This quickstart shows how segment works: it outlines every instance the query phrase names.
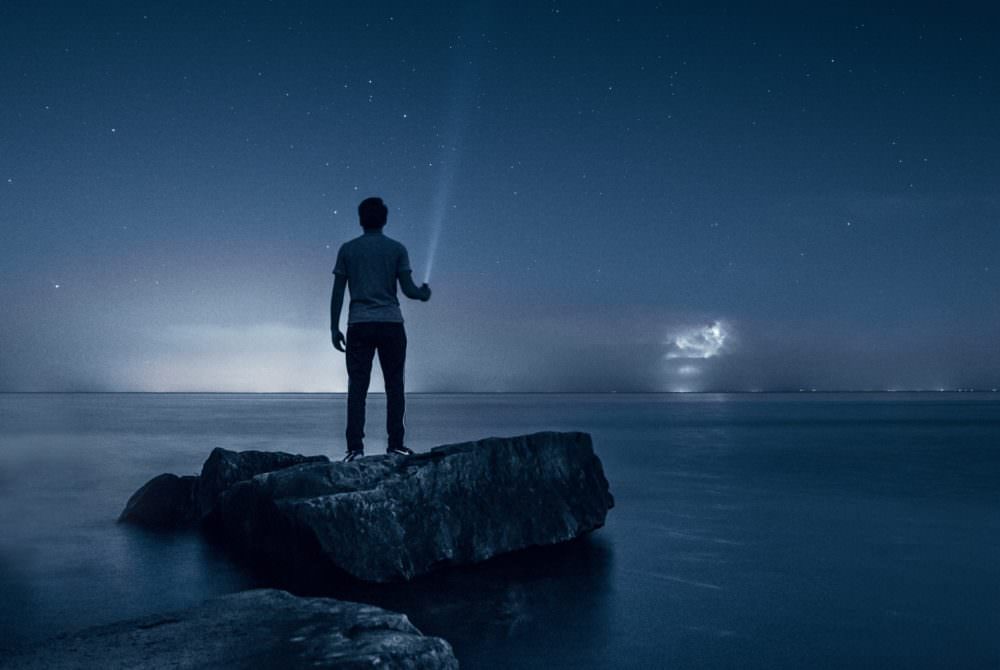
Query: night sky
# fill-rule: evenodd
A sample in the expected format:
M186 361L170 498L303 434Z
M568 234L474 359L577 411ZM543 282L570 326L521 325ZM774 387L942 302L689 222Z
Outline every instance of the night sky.
M916 3L715 7L702 3L342 3L96 3L3 2L0 17L0 390L344 391L344 357L330 345L328 315L333 263L339 244L360 233L355 209L362 198L378 194L391 209L386 233L407 245L418 283L424 279L436 235L431 303L403 302L409 337L409 391L618 391L992 388L1000 385L1000 27L998 11Z

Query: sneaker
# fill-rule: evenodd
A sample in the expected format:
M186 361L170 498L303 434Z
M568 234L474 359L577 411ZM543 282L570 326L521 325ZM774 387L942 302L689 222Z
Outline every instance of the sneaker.
M413 455L414 453L412 450L404 446L396 446L387 448L387 454L393 454L407 456Z
M351 462L357 459L362 457L365 453L361 450L349 450L346 454L342 460L342 462Z

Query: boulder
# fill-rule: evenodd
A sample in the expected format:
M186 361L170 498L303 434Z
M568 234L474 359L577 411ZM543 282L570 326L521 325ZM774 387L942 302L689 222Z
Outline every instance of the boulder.
M198 521L197 496L199 476L179 476L167 473L155 477L140 488L131 496L120 516L119 521L160 528L174 528L192 525Z
M547 432L509 438L495 438L443 446L409 457L382 455L366 457L350 463L308 463L258 475L232 486L218 498L218 520L224 533L244 554L295 574L318 564L331 566L364 581L383 582L410 579L444 566L477 563L503 553L570 540L602 526L614 500L588 434Z
M439 638L423 636L404 615L367 605L324 598L300 598L283 591L261 589L242 592L209 600L191 609L92 628L77 633L69 634L17 651L3 661L3 667L12 670L79 668L123 669L128 668L213 668L232 667L321 668L454 669L459 667L449 643Z

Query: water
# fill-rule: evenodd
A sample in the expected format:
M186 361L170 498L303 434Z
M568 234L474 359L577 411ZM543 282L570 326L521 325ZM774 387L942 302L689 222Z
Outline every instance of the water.
M988 394L809 395L413 395L408 406L409 445L420 451L441 443L551 429L591 431L617 501L606 526L584 541L521 555L387 589L328 587L329 594L366 600L405 611L423 631L449 638L465 668L561 668L999 667L1000 658L1000 398ZM211 447L278 449L306 454L341 453L344 409L341 396L262 395L63 395L0 395L0 647L39 640L63 631L191 605L213 595L273 583L194 534L154 533L113 523L129 494L159 472L196 473ZM370 411L369 450L384 446L383 406L376 396Z

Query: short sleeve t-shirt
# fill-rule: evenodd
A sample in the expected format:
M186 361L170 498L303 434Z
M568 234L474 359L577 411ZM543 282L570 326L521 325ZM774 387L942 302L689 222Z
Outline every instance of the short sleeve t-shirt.
M404 322L397 297L397 278L400 273L411 271L407 250L404 245L386 236L379 231L368 232L343 244L339 249L333 273L347 278L347 284L350 295L348 324L367 322Z

